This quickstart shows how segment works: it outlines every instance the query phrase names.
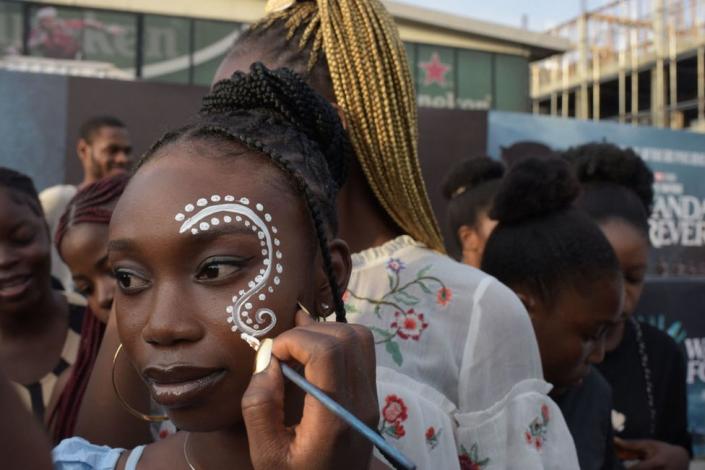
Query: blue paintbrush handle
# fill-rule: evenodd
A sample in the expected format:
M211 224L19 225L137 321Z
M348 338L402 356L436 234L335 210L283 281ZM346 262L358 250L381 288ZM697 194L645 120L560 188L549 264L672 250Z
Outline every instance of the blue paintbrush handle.
M283 375L294 383L307 393L314 397L333 413L342 419L375 445L384 456L396 469L411 470L416 469L416 465L398 450L385 441L381 435L369 427L345 408L331 398L322 391L299 374L286 364L280 363Z

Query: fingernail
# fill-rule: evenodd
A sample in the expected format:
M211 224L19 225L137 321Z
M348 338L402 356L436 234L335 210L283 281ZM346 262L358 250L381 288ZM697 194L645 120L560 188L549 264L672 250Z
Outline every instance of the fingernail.
M262 340L256 355L255 366L255 374L259 373L267 369L271 361L272 348L273 342L271 338L267 338Z

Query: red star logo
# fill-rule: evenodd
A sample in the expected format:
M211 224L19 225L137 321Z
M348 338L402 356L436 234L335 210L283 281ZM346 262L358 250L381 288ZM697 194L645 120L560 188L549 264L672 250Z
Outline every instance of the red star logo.
M451 69L451 66L444 64L441 60L438 52L433 52L430 61L419 63L419 67L425 71L424 86L427 86L436 83L443 88L447 85L446 76L447 72Z

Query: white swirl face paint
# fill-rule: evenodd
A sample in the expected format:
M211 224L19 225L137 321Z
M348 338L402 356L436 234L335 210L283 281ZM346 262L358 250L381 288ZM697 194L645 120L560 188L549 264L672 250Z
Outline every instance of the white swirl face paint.
M180 224L179 234L189 233L193 235L213 229L221 225L236 224L244 226L258 237L263 259L257 275L247 282L247 289L242 289L232 296L231 302L226 308L227 320L233 332L241 331L241 338L263 336L273 329L277 320L276 314L270 309L263 306L258 307L256 303L266 301L268 295L272 294L281 281L279 276L283 273L282 254L280 250L280 240L276 237L277 229L272 224L272 218L261 203L251 204L248 198L243 197L238 199L231 195L213 195L208 198L199 198L196 202L187 204L182 212L177 213L174 218Z

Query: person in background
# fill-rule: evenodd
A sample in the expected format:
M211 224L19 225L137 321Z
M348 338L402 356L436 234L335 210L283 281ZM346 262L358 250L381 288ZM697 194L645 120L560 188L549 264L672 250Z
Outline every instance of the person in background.
M555 158L543 160L528 158L515 164L501 182L490 216L499 222L487 243L481 266L482 270L494 276L514 290L528 310L539 345L545 379L555 387L551 393L561 409L575 441L582 470L610 470L616 467L610 418L611 400L609 387L592 366L600 363L604 356L606 332L615 325L622 311L623 297L623 282L617 259L606 238L592 220L571 206L581 189L565 161ZM533 433L526 433L527 441L541 439Z
M50 237L35 188L30 178L13 170L0 167L0 368L13 383L26 407L42 422L49 427L62 426L55 418L56 405L64 394L64 386L71 372L71 367L82 356L84 347L80 337L84 323L85 308L71 303L61 291L53 289L51 278Z
M51 235L55 233L59 220L69 202L79 189L105 177L126 173L131 168L131 156L132 148L128 131L124 123L115 117L109 116L96 116L84 122L80 128L76 151L83 170L83 180L78 186L68 185L59 185L48 188L42 191L39 196ZM73 291L73 285L70 272L53 246L52 249L52 275L61 282L63 288L67 291Z
M605 361L598 367L612 387L614 396L613 421L617 437L617 448L622 458L628 461L639 460L634 469L661 468L671 470L683 470L688 468L691 451L691 437L687 428L687 407L685 359L675 342L665 332L633 318L644 285L650 245L648 221L653 203L653 173L632 149L623 149L608 143L591 143L569 149L563 153L565 157L571 163L582 186L582 193L576 205L597 222L616 253L625 279L624 288L625 301L620 321L607 333Z
M55 442L72 435L76 430L83 397L102 341L105 325L110 317L116 285L115 279L107 260L108 226L113 210L129 179L128 175L124 174L101 179L82 187L69 203L64 214L60 218L54 241L58 252L71 271L76 291L86 299L88 306L82 332L82 346L86 349L74 366L63 393L55 409L58 425L53 428L53 437ZM91 422L96 423L94 415Z
M451 169L442 187L443 194L448 202L447 217L452 231L456 236L454 240L461 250L461 261L475 268L479 268L486 243L497 222L488 216L495 196L505 171L503 164L486 156L467 159L460 162Z
M509 167L510 167L526 158L552 158L559 155L547 145L541 142L535 141L518 141L507 147L500 147L500 159Z

